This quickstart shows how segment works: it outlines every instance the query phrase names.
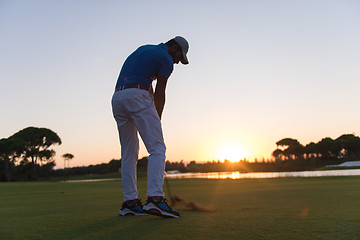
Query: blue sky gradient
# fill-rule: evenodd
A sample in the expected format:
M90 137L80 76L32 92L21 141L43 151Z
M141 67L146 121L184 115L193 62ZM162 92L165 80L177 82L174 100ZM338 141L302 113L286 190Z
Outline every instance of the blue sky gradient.
M165 42L178 34L187 38L190 44L189 65L176 65L167 87L167 100L163 116L163 125L165 140L167 144L167 159L174 161L201 161L223 159L219 154L230 145L237 147L250 159L263 157L268 158L276 147L275 142L286 137L296 138L303 144L329 137L336 138L345 133L360 134L360 93L360 2L355 0L331 1L320 0L306 1L259 0L255 1L160 1L90 1L0 0L0 61L1 105L0 138L6 138L27 126L46 127L58 133L64 144L55 147L57 167L62 167L61 155L68 152L76 155L71 165L79 166L99 163L121 158L116 127L111 111L110 101L121 66L127 56L139 46L144 44ZM140 157L148 155L141 145Z

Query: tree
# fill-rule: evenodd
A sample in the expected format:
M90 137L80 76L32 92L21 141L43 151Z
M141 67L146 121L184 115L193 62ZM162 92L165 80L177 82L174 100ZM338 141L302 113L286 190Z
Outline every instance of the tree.
M344 152L347 159L356 159L360 157L360 138L356 136L353 134L345 134L334 140L338 143L340 150Z
M313 142L312 142L308 144L307 144L304 149L304 153L306 154L308 159L313 157L317 158L319 153L318 149L318 145Z
M138 159L137 164L137 169L140 170L146 171L147 170L148 162L148 157L144 157L140 159Z
M276 161L280 161L283 160L284 155L284 151L280 149L275 149L277 150L274 150L272 154L275 158Z
M341 150L341 148L339 144L335 141L329 137L325 137L327 138L324 138L320 141L317 144L317 150L319 154L320 154L322 158L337 158L338 155Z
M4 163L6 179L6 181L10 182L12 177L12 169L15 165L15 163L17 160L23 153L25 149L25 143L23 140L17 139L11 139L7 138L9 139L0 139L0 158Z
M75 156L69 153L65 153L67 154L63 154L62 156L64 159L64 170L66 167L66 161L68 161L68 168L69 166L69 161L73 159L74 157Z
M183 160L182 160L179 162L171 162L168 160L167 159L165 167L166 171L178 170L178 171L182 172L186 172L186 167Z
M21 140L25 142L25 152L24 161L28 162L30 158L31 170L31 179L35 180L37 176L36 171L37 165L42 163L48 164L55 161L51 159L55 155L55 151L49 148L53 145L62 143L58 135L50 129L44 128L28 127L16 133L9 138L13 139L17 139Z
M282 155L284 155L286 159L293 159L300 158L304 153L304 147L297 141L299 140L288 138L284 138L276 143L278 149L283 149L282 151ZM281 153L277 151L277 152L274 151L275 155Z

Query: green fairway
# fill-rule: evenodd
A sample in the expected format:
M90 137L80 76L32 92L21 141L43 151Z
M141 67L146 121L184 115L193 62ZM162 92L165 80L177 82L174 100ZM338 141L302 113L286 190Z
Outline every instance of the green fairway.
M360 177L324 177L318 178L244 179L240 180L176 179L169 180L172 193L179 195L186 199L211 207L217 211L213 213L182 210L180 219L164 219L152 216L121 217L117 215L121 205L121 181L68 183L60 182L0 183L0 239L153 239L257 239L291 240L300 239L342 239L351 240L360 239ZM138 181L140 198L145 199L146 179L142 178Z

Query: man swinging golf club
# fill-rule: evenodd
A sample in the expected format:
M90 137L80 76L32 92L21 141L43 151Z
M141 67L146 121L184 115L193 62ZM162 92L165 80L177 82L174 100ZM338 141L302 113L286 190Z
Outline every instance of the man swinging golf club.
M140 47L127 58L123 65L118 78L112 100L112 111L117 124L120 139L121 149L121 164L122 186L124 198L124 202L118 214L122 216L151 214L166 217L172 217L176 218L181 215L169 206L165 200L163 190L165 163L165 155L166 147L164 142L161 124L161 117L165 102L165 90L167 81L173 70L173 64L183 63L188 64L187 54L189 47L187 40L182 37L178 36L165 43L154 45L145 45ZM136 181L136 170L139 148L138 131L149 154L147 175L148 179L147 190L148 197L144 207L138 197ZM155 90L154 92L152 88L152 81L157 79Z

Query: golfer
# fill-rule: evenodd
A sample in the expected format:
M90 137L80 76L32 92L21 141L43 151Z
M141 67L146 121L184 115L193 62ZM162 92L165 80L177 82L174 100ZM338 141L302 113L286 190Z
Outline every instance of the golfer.
M187 54L189 47L187 40L182 37L178 36L165 43L161 43L157 45L145 45L140 47L129 56L124 63L120 72L112 99L112 109L114 117L116 121L119 134L121 147L121 164L122 186L124 198L124 202L119 212L120 216L153 214L163 217L173 217L177 218L181 215L169 206L165 200L163 190L165 163L165 155L166 147L164 142L161 124L161 118L165 102L165 92L167 81L173 70L173 64L183 63L188 64ZM149 154L148 160L147 177L148 177L147 194L148 197L144 207L138 198L137 183L137 164L139 147L138 131ZM152 81L157 79L155 91L152 88Z

